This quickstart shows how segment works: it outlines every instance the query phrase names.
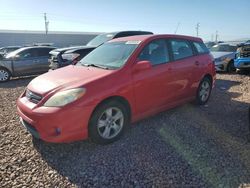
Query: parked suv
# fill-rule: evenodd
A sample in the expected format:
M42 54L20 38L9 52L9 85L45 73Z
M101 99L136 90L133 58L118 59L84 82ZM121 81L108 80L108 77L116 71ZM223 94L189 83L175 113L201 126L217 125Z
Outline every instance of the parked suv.
M88 42L89 43L85 46L80 46L56 49L50 52L51 55L49 60L51 69L55 69L66 66L70 64L75 64L81 59L94 49L99 46L105 42L115 38L117 38L135 35L144 35L153 34L152 32L144 31L119 31L121 32L116 32L101 34L95 37L95 38Z
M242 70L250 70L250 43L245 43L247 44L242 44L237 50L236 56L234 57L236 57L234 61L234 65L237 69Z
M26 90L20 97L17 102L18 111L22 123L33 136L49 142L70 142L83 139L90 138L97 143L106 144L114 141L120 137L130 123L136 121L167 109L169 109L189 101L196 100L199 105L203 105L208 101L215 79L215 70L213 59L208 50L200 38L176 35L147 35L142 36L133 36L115 39L100 46L91 52L86 56L76 65L71 65L60 69L56 71L51 71L36 78L31 81Z
M4 59L0 60L0 82L8 81L11 77L23 76L32 75L40 73L43 73L49 70L49 65L48 61L49 53L51 50L55 49L54 47L36 46L34 47L24 47L10 53L5 56Z

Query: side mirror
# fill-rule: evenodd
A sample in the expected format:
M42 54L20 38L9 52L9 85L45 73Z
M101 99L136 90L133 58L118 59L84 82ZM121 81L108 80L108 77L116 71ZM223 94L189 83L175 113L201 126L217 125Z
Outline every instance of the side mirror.
M138 71L143 70L150 69L152 66L150 61L140 61L138 62L137 62L135 66L135 70Z

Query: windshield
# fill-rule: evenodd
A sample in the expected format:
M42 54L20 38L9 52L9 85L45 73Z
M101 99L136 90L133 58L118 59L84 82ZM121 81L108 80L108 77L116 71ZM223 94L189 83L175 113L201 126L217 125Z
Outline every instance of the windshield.
M99 46L104 43L112 39L113 39L114 35L112 34L102 34L95 37L95 38L88 42L87 46Z
M213 46L211 49L210 47L210 51L215 52L236 52L237 48L237 46L227 45L217 45Z
M19 52L23 51L23 48L20 48L20 49L13 51L7 54L5 57L5 58L9 59L7 58L13 57L19 53Z
M121 42L109 42L102 45L94 50L82 59L78 64L83 65L96 66L109 68L114 69L119 68L124 65L127 60L136 48L140 42L141 41L125 41Z

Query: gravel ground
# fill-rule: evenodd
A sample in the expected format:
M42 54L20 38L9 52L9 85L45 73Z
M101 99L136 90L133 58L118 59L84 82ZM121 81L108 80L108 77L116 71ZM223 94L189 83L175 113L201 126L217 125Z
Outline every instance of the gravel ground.
M0 85L0 176L0 187L131 187L250 187L250 144L245 141L248 130L247 110L250 103L250 77L246 75L236 75L218 74L215 88L208 104L204 106L197 106L193 104L187 104L165 112L139 122L132 126L120 140L112 144L104 146L97 145L88 141L84 141L68 144L51 144L35 140L20 126L16 112L15 101L32 78L16 79Z

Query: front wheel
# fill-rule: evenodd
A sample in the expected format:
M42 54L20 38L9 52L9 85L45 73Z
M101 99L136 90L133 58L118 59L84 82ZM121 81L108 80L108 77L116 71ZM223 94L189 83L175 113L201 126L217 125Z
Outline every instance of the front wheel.
M6 69L4 68L0 68L0 82L5 82L9 80L11 75L10 76L10 72Z
M230 73L237 71L236 70L235 65L234 67L234 62L232 60L228 63L227 68L227 72Z
M124 105L116 101L109 101L101 105L96 109L91 118L89 125L89 130L90 138L95 142L101 144L107 144L113 142L119 138L123 133L125 129L125 128L129 123L129 114L126 109Z
M211 92L212 88L212 84L210 80L206 77L200 82L197 92L196 99L196 100L199 105L203 105L206 104L209 99Z

